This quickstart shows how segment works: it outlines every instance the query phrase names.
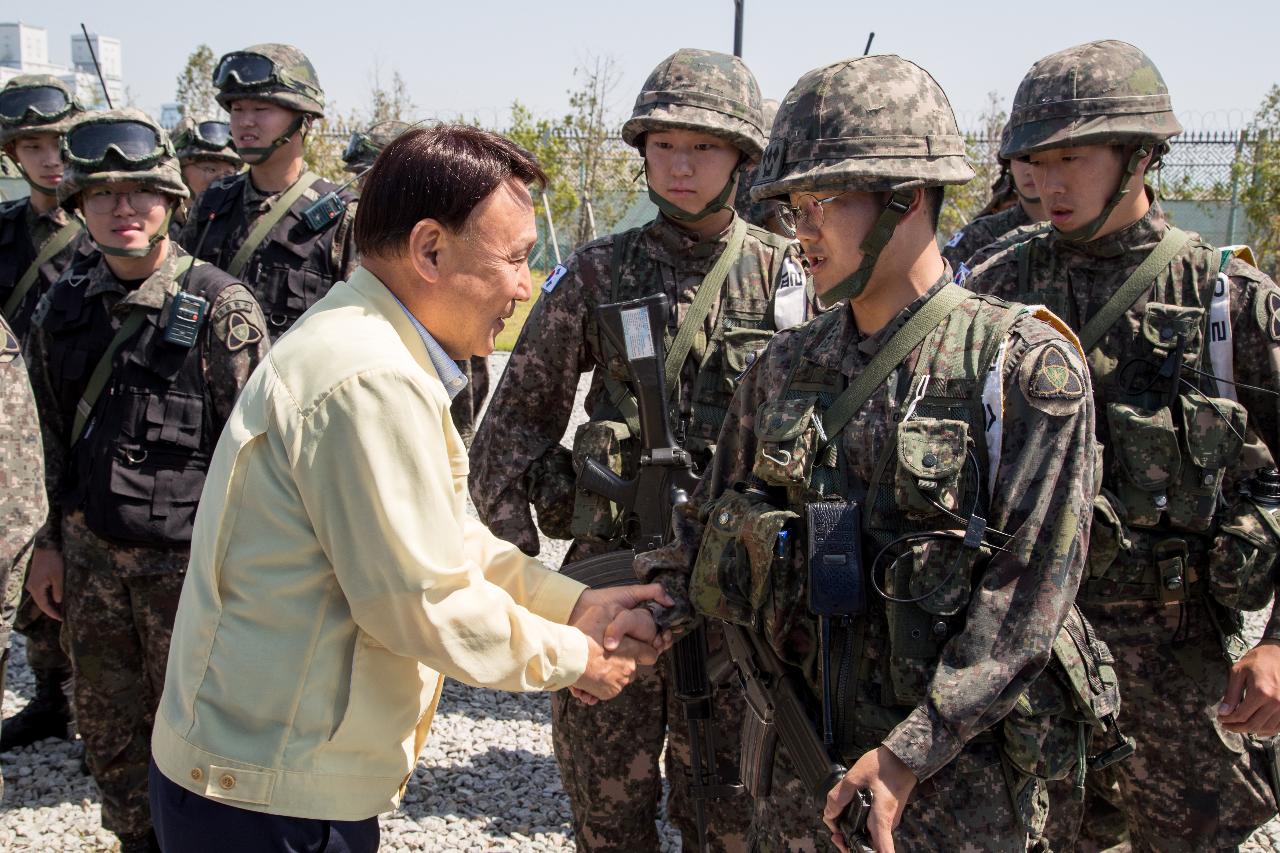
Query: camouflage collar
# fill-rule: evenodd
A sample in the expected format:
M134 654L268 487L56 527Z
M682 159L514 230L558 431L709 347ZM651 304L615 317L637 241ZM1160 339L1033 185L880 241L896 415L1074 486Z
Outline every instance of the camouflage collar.
M114 313L134 306L139 306L159 310L164 306L173 278L173 271L177 261L185 252L171 240L169 254L158 270L134 288L117 278L108 265L104 256L89 274L84 297L89 298L102 294L113 294L122 297L110 307Z
M265 193L257 189L254 184L250 172L244 172L244 189L242 201L247 212L256 213L266 211L275 199L288 189L273 193Z
M691 262L704 262L709 266L713 260L727 245L736 217L731 218L725 229L711 238L701 239L694 233L680 226L664 214L660 212L647 229L649 235L681 266L687 266Z
M858 330L852 311L846 304L834 309L835 316L827 323L824 332L813 336L805 347L805 357L822 366L839 371L851 377L858 368L874 357L892 337L939 289L952 280L949 270L927 291L903 309L881 329L870 335L865 335Z
M1169 227L1167 220L1151 189L1147 186L1146 191L1151 205L1150 209L1144 217L1113 233L1085 243L1059 239L1056 243L1065 250L1094 258L1117 258L1135 250L1146 251L1160 240Z

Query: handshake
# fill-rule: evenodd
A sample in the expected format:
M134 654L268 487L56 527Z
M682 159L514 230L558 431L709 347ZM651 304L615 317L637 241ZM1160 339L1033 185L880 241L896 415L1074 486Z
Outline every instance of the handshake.
M575 697L589 705L616 697L634 678L637 666L654 664L661 653L672 646L671 631L659 632L650 612L641 605L653 599L666 606L674 605L661 586L657 583L587 590L582 593L567 622L587 636L589 652L586 670L570 690Z

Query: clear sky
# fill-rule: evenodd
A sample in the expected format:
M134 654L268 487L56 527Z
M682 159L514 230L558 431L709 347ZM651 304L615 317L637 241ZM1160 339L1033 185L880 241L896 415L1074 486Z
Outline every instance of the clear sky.
M138 106L158 115L160 103L173 99L176 78L193 46L204 41L218 54L267 40L295 43L312 58L331 104L345 114L363 105L376 69L385 83L394 71L400 72L421 115L448 118L461 114L501 127L512 101L518 99L543 116L564 112L576 67L595 55L613 57L622 75L611 106L623 118L649 69L680 46L732 51L733 0L356 0L175 2L62 0L46 4L16 0L5 3L0 20L20 20L49 30L50 61L67 62L70 36L83 20L91 30L122 40L125 80ZM746 0L744 58L757 76L766 97L781 98L802 72L862 52L869 31L877 32L872 52L897 53L928 68L948 92L963 129L975 127L991 90L1000 92L1007 105L1022 75L1037 58L1064 47L1102 37L1132 41L1151 55L1170 85L1175 107L1187 129L1229 130L1244 124L1271 85L1280 82L1280 4L1272 0L1229 0L1220 3L1134 2L993 3L928 0L862 3L851 0Z

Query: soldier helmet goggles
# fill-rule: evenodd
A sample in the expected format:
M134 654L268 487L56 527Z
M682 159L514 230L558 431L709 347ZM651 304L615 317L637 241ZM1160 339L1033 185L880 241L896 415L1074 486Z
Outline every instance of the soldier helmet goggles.
M74 110L76 105L66 92L54 86L13 87L0 92L0 119L14 124L27 123L38 117L46 121L53 121L65 116Z
M226 147L230 141L230 124L222 121L210 120L200 122L182 132L181 136L175 139L176 147L183 148L192 145L214 151L220 151Z
M142 165L166 156L168 149L155 129L142 121L87 122L76 125L66 134L64 143L67 159L76 165L93 169L102 165L114 150L117 157L130 165Z
M276 86L295 90L300 89L320 97L320 92L306 81L298 79L283 72L272 59L261 54L241 51L227 54L220 61L213 74L213 84L220 90L226 89L234 80L234 87L250 90L257 88L270 89Z

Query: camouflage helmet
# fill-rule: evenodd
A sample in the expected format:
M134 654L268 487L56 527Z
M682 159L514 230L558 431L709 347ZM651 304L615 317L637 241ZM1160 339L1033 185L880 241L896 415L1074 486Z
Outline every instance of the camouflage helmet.
M178 200L189 198L190 193L183 180L175 151L167 133L145 113L135 108L88 112L67 129L63 142L63 156L66 166L63 179L57 188L57 200L65 208L72 208L81 192L93 186L114 182L137 181ZM140 147L133 147L123 141L127 134ZM149 152L142 150L148 145L152 146Z
M648 130L683 129L704 132L727 139L752 161L760 158L765 146L765 127L758 84L747 66L737 57L712 51L683 48L661 62L647 78L635 103L631 117L621 129L624 142L638 148L642 137Z
M14 77L0 91L0 146L6 146L20 136L36 133L64 133L77 116L84 112L84 107L78 102L73 91L61 80L55 76L33 74Z
M218 90L217 101L225 109L230 110L231 103L237 99L248 98L269 102L321 119L324 113L324 94L312 63L297 47L284 44L268 43L256 45L226 54L219 59L213 74L213 83Z
M1136 145L1148 142L1162 145L1183 130L1173 113L1168 87L1154 63L1138 48L1122 41L1107 40L1088 43L1057 52L1036 62L1019 85L1012 107L1007 132L1002 138L1000 155L1009 158L1023 157L1037 150L1088 145Z
M371 166L379 153L391 142L411 126L406 122L395 120L386 120L373 124L361 131L356 131L352 135L342 157L347 173L361 173Z
M171 137L180 164L184 166L198 160L214 160L230 164L238 168L243 164L243 160L236 152L229 135L229 129L224 119L207 116L184 116L173 129Z
M920 187L967 183L975 174L965 157L965 145L946 94L928 72L911 62L894 55L875 55L841 61L807 73L796 83L781 104L750 196L756 200L785 195L791 192L898 191Z

